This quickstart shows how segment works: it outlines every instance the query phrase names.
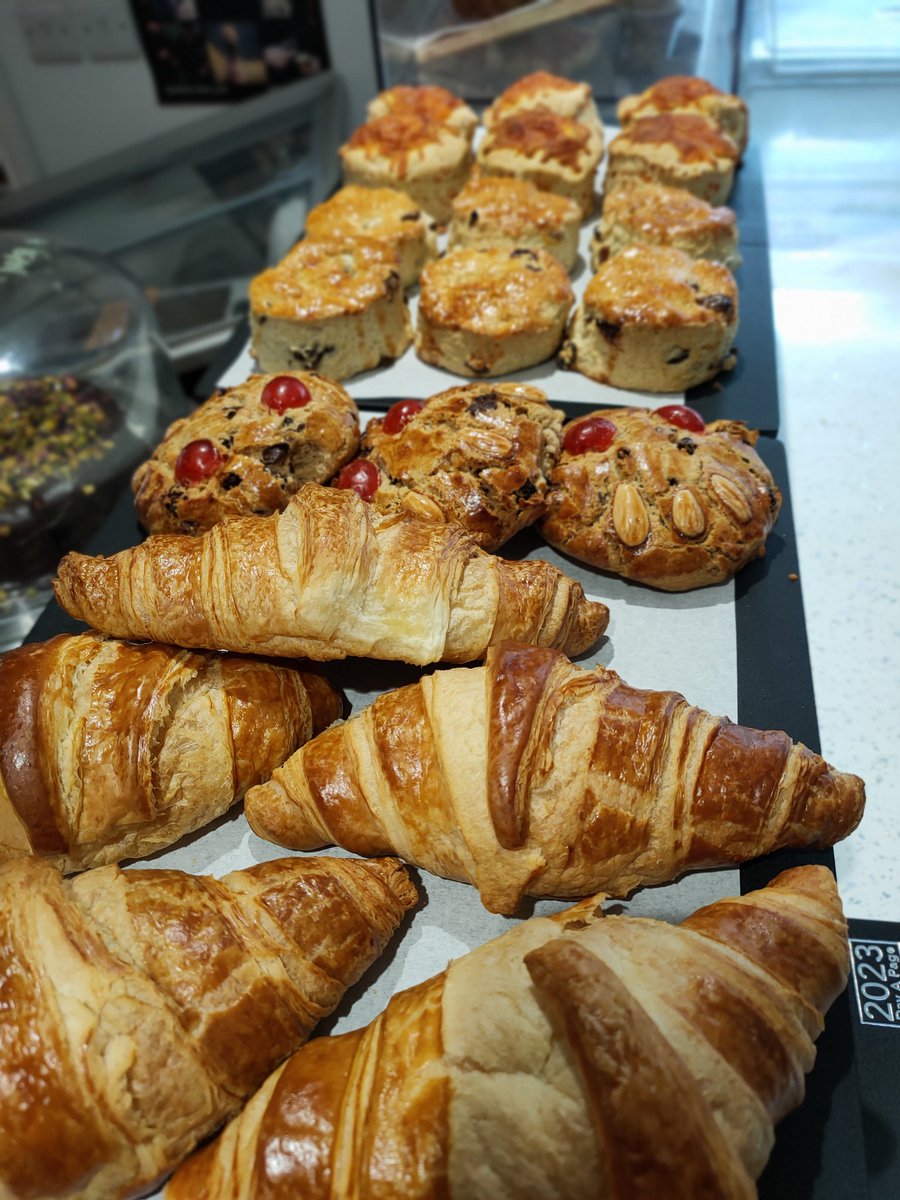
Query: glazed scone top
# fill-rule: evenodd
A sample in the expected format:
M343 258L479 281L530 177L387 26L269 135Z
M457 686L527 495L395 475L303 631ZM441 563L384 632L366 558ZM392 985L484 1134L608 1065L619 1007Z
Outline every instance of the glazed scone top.
M568 309L575 299L567 271L553 255L540 249L484 247L455 249L430 264L423 270L419 303L420 311L431 323L448 328L461 328L487 336L501 338L530 327L543 328L557 318L560 308Z
M615 190L604 198L603 223L620 223L635 232L644 232L650 240L664 242L675 240L678 236L707 232L713 236L733 235L736 228L736 215L730 208L723 206L716 207L685 189L652 183L635 183Z
M644 324L656 327L713 324L729 324L738 318L738 294L734 277L727 268L716 262L692 259L686 254L674 248L635 244L612 257L600 267L585 289L584 310L602 315L603 320L612 324Z
M742 148L746 141L747 119L747 107L739 97L726 93L699 77L676 75L660 80L640 94L622 98L617 107L617 117L623 126L637 119L666 112L694 112L719 125Z
M378 300L395 294L400 288L397 255L387 243L371 238L359 237L351 240L339 238L299 242L278 265L251 279L249 291L252 311L258 316L311 321L362 312Z
M527 75L510 85L483 113L484 125L489 128L495 123L518 111L544 105L562 116L586 122L599 130L602 126L594 104L590 86L586 83L578 83L542 70Z
M470 137L477 125L477 116L471 108L449 90L439 86L426 85L418 86L398 85L381 93L368 104L367 117L371 121L393 113L407 113L438 124L448 125L466 137Z
M609 152L611 157L632 152L634 147L662 147L670 150L673 157L682 164L706 164L728 166L734 165L740 156L737 146L712 123L696 113L667 112L652 116L642 117L630 124L610 142Z
M542 229L555 230L561 225L573 221L580 223L581 213L579 206L570 198L547 192L524 180L500 176L484 176L476 172L453 201L453 217L455 221L474 224L484 219L502 233L512 237L525 230Z
M306 237L312 240L325 240L364 236L376 239L386 239L394 243L418 239L423 220L430 227L431 220L405 193L395 189L371 187L351 184L338 190L328 199L310 211L306 224Z
M579 174L599 162L603 150L602 139L587 126L573 118L562 116L544 105L516 112L494 123L488 131L479 149L478 160L485 161L496 151L509 151L543 163L554 163L572 173Z
M397 177L403 180L409 172L412 160L420 161L429 154L439 153L444 147L455 157L457 148L467 144L465 139L448 125L440 124L408 111L398 111L369 121L358 127L340 150L342 159L356 151L367 158L376 158L390 163Z

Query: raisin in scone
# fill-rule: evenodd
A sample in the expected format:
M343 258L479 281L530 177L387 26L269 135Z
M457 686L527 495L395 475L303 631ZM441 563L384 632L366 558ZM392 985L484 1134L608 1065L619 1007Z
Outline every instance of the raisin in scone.
M421 360L465 376L488 376L512 373L550 358L558 348L574 296L567 271L555 257L541 250L487 247L479 249L455 249L426 266L421 277L415 346Z
M714 207L685 189L638 183L631 186L618 188L605 196L601 219L592 236L590 248L591 267L595 271L606 261L630 245L649 244L675 248L695 259L705 259L720 262L733 271L740 263L737 221L733 211L725 207Z
M555 255L570 273L576 264L581 220L580 207L573 200L542 190L523 180L496 176L482 176L476 171L464 188L454 199L448 242L450 248L497 246L512 248L517 246L543 250Z
M437 255L437 240L432 217L416 206L404 192L388 188L375 188L349 185L338 190L327 200L310 211L306 223L307 240L347 239L363 236L387 243L397 255L401 284L405 289L416 284L424 264Z
M640 94L624 97L617 106L617 118L623 128L641 118L668 112L684 112L697 114L710 121L735 143L740 153L745 150L748 139L748 112L746 104L739 97L722 91L702 78L678 75L665 78L655 83Z
M421 85L417 86L399 85L382 92L370 102L367 108L367 120L374 120L387 115L399 113L410 113L430 122L446 125L467 139L471 138L478 123L477 115L468 105L448 89L433 85Z
M731 369L735 360L731 350L738 324L738 293L734 278L723 264L691 259L680 250L638 244L628 248L601 265L588 284L569 325L559 357L559 365L615 387L653 392L680 392L713 378L721 369Z
M426 519L458 522L487 550L496 550L521 529L533 523L544 513L549 473L559 454L563 413L551 408L542 390L524 385L474 383L449 389L423 402L408 400L394 405L384 418L369 421L361 446L361 455L378 470L378 485L370 500L381 511L406 510Z
M637 119L610 142L604 188L608 193L624 184L656 182L669 186L685 188L713 205L725 204L732 188L735 169L740 158L737 146L712 123L696 113L666 113Z
M487 132L478 149L477 160L482 173L524 179L545 190L570 198L578 204L583 217L591 216L596 204L595 183L597 169L603 154L603 137L595 130L571 117L562 116L545 106L520 110L495 122Z
M390 187L403 191L421 208L442 224L450 220L452 199L463 187L472 166L472 153L469 139L447 125L428 120L413 112L399 111L372 120L357 128L340 150L344 183L375 187Z
M314 372L294 372L282 375L253 375L239 385L217 391L189 416L172 423L150 459L135 470L132 483L139 520L149 533L200 533L226 517L270 514L284 509L290 499L306 482L326 483L356 452L359 441L359 415L353 400L339 384Z
M541 534L556 548L591 565L666 591L682 591L723 582L751 561L764 555L766 539L778 515L782 499L771 475L754 448L758 435L740 422L720 420L705 424L698 413L679 404L654 411L636 408L601 409L571 422L564 431L562 455L552 473L547 515L540 525Z
M513 114L523 110L542 106L547 107L561 116L575 120L587 125L602 136L603 126L595 104L590 86L586 83L575 82L540 69L523 77L508 87L483 113L483 124L489 129L498 122Z
M300 241L278 265L253 278L250 285L250 318L252 351L263 372L275 372L300 368L320 371L334 379L343 379L400 356L411 343L411 323L403 295L397 257L391 247L376 239L362 238Z

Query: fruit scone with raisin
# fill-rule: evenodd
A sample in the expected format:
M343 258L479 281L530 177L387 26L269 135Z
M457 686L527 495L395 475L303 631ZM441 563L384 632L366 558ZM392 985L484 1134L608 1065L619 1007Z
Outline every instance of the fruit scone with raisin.
M542 390L525 385L474 383L451 388L424 401L410 399L396 403L383 418L370 420L361 442L361 457L344 467L335 483L352 488L381 511L405 510L425 519L441 522L455 521L465 528L485 550L496 550L521 529L535 522L545 511L549 473L558 456L564 415L550 406Z
M668 186L685 188L713 205L725 204L731 191L741 153L735 143L702 115L691 112L665 112L636 119L610 141L603 191L608 193L625 184L636 182L657 182Z
M277 375L254 375L239 385L217 391L187 417L173 423L149 460L138 466L131 481L139 520L149 533L200 533L230 516L268 515L284 509L293 495L307 482L326 483L356 452L359 442L359 415L354 402L340 385L312 371Z
M550 253L523 247L457 248L426 266L421 277L415 341L417 355L424 361L464 376L490 376L509 374L552 357L559 346L574 293L565 267Z
M372 238L359 237L351 239L337 238L301 241L275 266L252 278L249 290L252 352L263 372L276 372L295 369L319 370L334 380L344 379L399 357L410 345L412 334L410 319L403 293L396 252L386 243Z
M547 516L541 521L540 532L557 549L593 566L666 591L682 591L727 581L749 562L765 554L765 543L781 507L781 495L768 469L754 448L759 434L737 421L718 420L706 424L700 414L684 405L667 405L658 409L622 408L598 410L570 422L563 431L563 451L552 473Z
M410 113L430 122L448 127L467 140L472 138L478 123L477 115L466 103L447 88L434 85L397 85L380 93L367 105L367 120L374 120L393 114Z
M603 137L603 125L595 104L590 85L582 82L576 82L540 69L523 77L511 84L483 113L483 124L488 129L507 117L524 110L543 106L563 117L575 120L590 127Z
M725 93L700 77L676 75L658 81L641 93L622 98L617 107L617 119L623 129L642 118L672 112L697 114L711 122L733 141L741 154L746 148L748 137L748 110L745 102L736 95Z
M634 244L599 266L572 317L558 359L560 365L615 387L652 392L682 392L714 377L721 370L734 365L732 346L738 326L738 293L734 277L723 264L690 258L678 249Z

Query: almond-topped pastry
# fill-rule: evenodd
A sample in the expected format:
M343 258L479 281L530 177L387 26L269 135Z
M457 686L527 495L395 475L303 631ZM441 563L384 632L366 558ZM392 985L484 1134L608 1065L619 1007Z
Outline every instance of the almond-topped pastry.
M602 264L585 289L583 299L573 315L559 357L560 365L612 386L654 392L685 391L735 364L731 349L738 325L738 294L734 278L723 264L693 259L676 249L636 244Z
M453 201L453 215L449 232L449 247L518 246L544 250L555 255L569 271L573 271L577 258L581 211L575 201L538 188L527 181L499 176L484 176L475 171L468 183Z
M722 91L702 78L678 75L660 80L641 93L623 98L617 106L617 117L623 129L638 119L667 112L683 112L699 114L714 124L735 143L741 153L745 150L748 138L748 112L746 104L739 97Z
M478 162L483 174L506 176L527 180L539 187L577 201L583 217L589 217L595 208L595 177L603 152L603 138L601 134L571 117L562 116L545 106L518 111L492 124L478 149Z
M359 442L359 418L355 403L339 384L317 373L296 371L279 375L254 375L239 385L217 391L187 417L172 423L150 459L135 470L132 483L139 520L149 533L197 533L210 528L224 517L263 515L282 510L305 482L325 483L354 455Z
M452 198L464 185L472 165L472 153L469 139L449 126L426 119L414 112L398 111L376 118L357 128L340 150L344 184L397 188L411 197L416 205L430 214L441 224L450 219Z
M411 342L411 327L402 289L397 256L388 244L374 239L360 237L299 242L278 265L253 278L249 287L252 351L263 371L274 372L302 368L321 371L334 379L346 378L400 356Z
M714 207L685 189L653 184L636 184L615 189L604 197L601 221L592 236L590 250L592 270L596 271L600 265L628 246L639 243L673 247L686 253L692 258L718 261L732 269L740 264L737 220L733 211L725 207Z
M361 456L378 470L377 489L370 496L372 504L381 511L405 510L427 519L459 522L485 550L496 550L518 531L537 520L545 510L548 475L559 454L563 413L551 408L542 390L524 385L475 383L452 388L425 401L403 400L394 405L383 418L369 421L361 447Z
M458 374L476 376L508 374L547 359L557 350L574 296L567 271L555 257L541 250L492 248L455 249L426 266L421 278L415 345L419 358Z
M428 85L417 86L399 85L382 92L369 103L367 110L367 119L374 120L390 114L411 113L428 121L449 126L464 137L470 139L478 123L477 115L468 105L447 88Z
M388 243L398 256L401 283L405 289L416 284L424 263L437 255L437 241L432 217L414 204L406 193L395 189L349 185L338 190L327 200L310 211L306 223L306 235L309 240L327 240L365 236Z
M483 123L488 130L496 123L521 110L544 106L561 116L583 122L602 136L603 126L595 104L590 86L586 83L575 82L540 69L523 77L512 84L483 113Z
M629 125L609 144L605 191L610 192L624 183L653 182L685 188L714 205L725 203L733 185L734 172L740 157L736 144L704 117L694 113L667 113L638 119Z
M781 495L767 467L754 449L759 435L740 422L720 420L705 424L700 414L682 405L668 405L656 410L625 408L598 410L571 422L564 430L562 455L552 473L549 511L540 528L544 537L559 550L592 565L667 591L681 591L726 581L749 562L765 554L765 543L781 507Z

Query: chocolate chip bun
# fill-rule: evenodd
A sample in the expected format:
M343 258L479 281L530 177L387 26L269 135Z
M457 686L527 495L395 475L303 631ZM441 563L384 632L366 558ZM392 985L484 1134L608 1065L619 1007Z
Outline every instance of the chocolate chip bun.
M725 204L732 188L735 170L740 156L737 146L713 124L697 113L667 112L635 120L610 142L604 188L607 193L622 185L637 182L657 182L668 186L685 188L713 205Z
M295 369L320 370L332 379L344 379L401 355L411 342L411 324L404 299L396 254L385 242L361 237L352 239L337 238L299 242L278 265L253 278L249 288L252 351L263 372L276 372Z
M404 509L426 519L459 522L486 550L495 550L544 513L549 473L559 453L563 414L551 408L542 390L524 385L474 383L447 389L418 406L416 401L400 402L383 418L368 422L360 453L378 468L379 483L371 502L384 512Z
M562 264L553 256L541 250L496 248L456 249L427 265L422 273L415 340L417 354L422 360L463 376L490 376L512 373L553 356L559 345L574 296L568 274Z
M701 417L680 405L656 411L638 408L600 409L565 426L562 455L552 472L547 514L539 530L555 548L591 565L666 591L683 591L726 581L749 562L765 554L765 541L777 518L782 498L767 468L754 449L758 434L738 421L715 421L705 426Z
M735 364L731 348L738 326L738 294L733 275L719 263L693 260L677 249L638 245L627 248L601 266L585 288L584 297L572 316L559 356L560 365L612 386L651 392L680 392L705 381Z
M367 110L367 120L375 120L391 114L410 113L430 122L447 126L465 138L470 140L478 123L477 114L463 101L449 90L441 86L427 85L413 86L399 85L382 92L369 103Z
M218 390L189 416L172 423L151 458L136 469L131 481L139 520L149 533L200 533L228 516L269 515L285 508L289 500L306 482L326 483L355 453L359 442L359 416L354 402L340 385L314 372L295 371L282 375L253 375L240 385Z
M617 118L623 128L644 117L673 112L698 114L714 124L735 143L740 153L745 150L748 139L748 112L746 104L738 97L720 90L702 78L678 75L665 78L655 83L640 94L624 97L617 106Z
M575 82L540 69L523 77L508 87L483 113L483 124L489 129L498 122L522 110L543 106L550 109L559 115L586 124L602 137L603 126L595 104L590 86L586 83Z

